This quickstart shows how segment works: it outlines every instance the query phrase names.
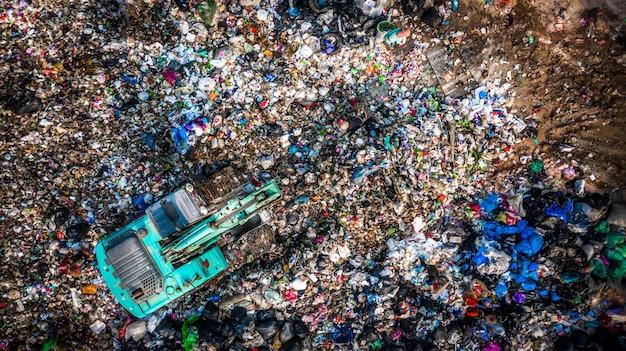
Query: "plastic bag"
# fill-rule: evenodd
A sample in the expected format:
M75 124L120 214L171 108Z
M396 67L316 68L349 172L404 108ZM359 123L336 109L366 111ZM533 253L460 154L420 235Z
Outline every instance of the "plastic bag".
M202 316L205 320L214 321L220 321L220 312L219 307L214 304L210 303L205 306L204 312L203 310L202 315Z
M520 275L515 276L515 281L519 284L521 289L527 291L535 290L537 287L536 282L531 279L529 279Z
M555 203L546 209L546 215L552 217L556 217L562 219L566 224L567 222L567 214L571 211L573 207L573 203L569 200L564 207L560 207L558 203Z
M478 253L474 258L474 262L477 266L477 271L482 274L491 274L500 275L504 273L508 270L511 260L510 256L505 253L504 252L491 247L490 247Z
M492 193L479 203L482 210L488 213L489 213L496 209L503 201L502 197L500 195Z
M607 219L608 223L617 226L622 227L626 227L626 207L625 205L617 204L613 204L609 213L609 215Z
M355 4L357 8L361 9L364 15L373 17L377 17L381 15L384 9L385 5L387 1L385 0L355 0Z
M435 28L439 27L443 24L443 20L436 9L432 7L425 12L421 18L424 23L430 27Z
M257 310L255 317L258 322L274 319L274 312L271 310L259 310L258 312Z
M300 351L302 350L302 346L300 341L295 339L287 342L282 345L282 349L285 351Z
M526 220L520 220L517 224L513 225L504 225L497 222L487 222L483 224L483 233L487 239L494 239L498 240L503 235L508 235L517 234L524 230L528 223Z
M539 234L535 234L525 239L522 239L519 243L515 245L515 248L518 252L528 256L531 256L535 254L540 251L543 245L544 241L543 237Z
M279 331L279 326L277 321L275 320L267 320L257 324L256 329L263 338L263 339L267 340L273 338Z
M334 324L334 330L331 334L331 337L334 343L339 344L347 344L352 342L354 338L354 333L351 326L348 324Z
M613 248L624 243L624 235L618 232L609 232L606 236L606 247L609 248Z
M221 326L220 333L223 337L227 339L231 339L235 337L237 332L236 331L232 326L227 324L224 324Z
M188 319L183 323L182 330L182 335L184 346L185 351L191 351L198 342L197 328L190 326L194 323L199 319L199 316L194 315Z
M125 337L126 340L130 340L131 338L135 341L139 341L146 335L148 331L147 326L147 321L143 320L138 320L126 326Z
M285 322L285 323L281 329L280 336L280 340L283 342L287 342L294 338L294 331L293 324L290 322Z
M496 295L499 299L502 299L508 292L508 288L505 282L503 281L499 281L494 290Z
M294 325L294 332L298 338L304 339L307 336L308 332L308 327L302 322L296 322Z
M235 320L240 321L247 316L247 310L244 308L240 306L235 306L231 312L230 314L231 318Z
M609 268L609 276L614 279L621 279L626 273L626 260L621 260L623 261L612 262Z
M534 159L528 169L534 173L540 173L543 168L544 164L545 163L541 160L536 159L535 161Z
M210 25L212 22L216 12L216 5L213 1L209 0L205 0L200 3L197 9L200 16L205 23L206 25Z

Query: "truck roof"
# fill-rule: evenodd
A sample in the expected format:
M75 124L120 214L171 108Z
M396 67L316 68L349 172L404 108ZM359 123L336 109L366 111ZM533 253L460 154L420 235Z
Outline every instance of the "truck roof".
M205 217L206 211L202 212L202 204L191 193L184 189L179 189L150 206L146 211L147 214L162 238L165 238L174 233Z

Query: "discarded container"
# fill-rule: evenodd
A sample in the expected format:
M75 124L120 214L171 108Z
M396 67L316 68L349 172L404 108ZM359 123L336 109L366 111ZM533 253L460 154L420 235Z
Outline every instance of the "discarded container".
M386 34L391 30L396 28L394 24L392 22L388 21L385 20L378 23L376 28L377 30L376 42L381 43L379 42L383 42L384 39Z

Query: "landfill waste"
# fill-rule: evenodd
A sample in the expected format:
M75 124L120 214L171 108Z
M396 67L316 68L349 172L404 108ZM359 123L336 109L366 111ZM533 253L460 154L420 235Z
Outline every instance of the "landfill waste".
M564 118L553 129L569 125L572 116L591 124L595 117L579 116L596 107L600 95L619 107L621 92L609 82L527 86L542 74L556 76L566 70L599 73L584 63L597 59L618 67L625 62L610 35L599 39L602 22L592 12L575 19L575 29L568 27L574 12L551 13L555 34L523 30L533 22L525 5L510 2L348 1L61 1L53 2L12 1L1 9L0 153L2 160L0 203L0 310L2 317L0 350L199 350L426 350L430 349L471 350L616 350L626 347L623 278L626 273L626 208L616 191L598 181L602 174L590 167L599 151L579 146L588 139L550 141L538 116ZM145 215L167 195L231 166L242 169L255 187L276 180L283 197L268 208L266 237L248 236L223 250L230 269L142 318L133 317L111 294L94 253L99 241ZM543 111L539 100L550 98L548 90L563 91L562 111ZM596 41L584 58L567 56L581 41ZM511 27L518 35L501 44L498 31ZM569 155L585 150L585 160ZM527 152L529 143L542 151ZM181 285L195 277L179 277ZM571 31L574 39L560 42Z

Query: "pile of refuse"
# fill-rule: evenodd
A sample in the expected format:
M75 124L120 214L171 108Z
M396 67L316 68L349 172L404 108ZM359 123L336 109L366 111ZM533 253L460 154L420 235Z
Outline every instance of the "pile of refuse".
M202 1L196 5L180 0L169 4L63 3L56 8L24 2L9 5L0 23L21 43L0 52L13 69L2 88L3 121L0 214L2 229L0 304L3 326L0 349L75 349L296 350L545 349L563 344L586 350L595 344L620 345L626 311L614 292L626 272L625 209L605 195L585 193L584 178L579 178L574 193L559 193L541 159L532 160L527 171L511 176L503 186L491 174L500 164L513 161L515 145L535 130L533 123L511 111L515 81L511 77L480 82L460 96L445 96L436 88L426 53L432 44L455 39L454 32L431 37L459 2L433 7L421 2L349 1L318 2L234 1L224 4ZM194 176L207 175L227 163L235 165L259 182L276 178L284 192L281 202L273 208L271 224L281 245L279 253L233 270L145 319L134 319L111 297L99 273L93 253L96 243ZM142 31L128 34L114 24L142 17Z

